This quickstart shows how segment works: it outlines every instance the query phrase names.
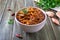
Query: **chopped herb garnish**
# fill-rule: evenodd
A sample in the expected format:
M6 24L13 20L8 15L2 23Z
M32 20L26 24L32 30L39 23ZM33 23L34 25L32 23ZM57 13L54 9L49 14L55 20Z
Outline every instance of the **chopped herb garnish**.
M8 24L13 24L14 22L11 18L8 22Z
M23 14L27 14L27 12L28 12L26 8L21 10L25 13Z

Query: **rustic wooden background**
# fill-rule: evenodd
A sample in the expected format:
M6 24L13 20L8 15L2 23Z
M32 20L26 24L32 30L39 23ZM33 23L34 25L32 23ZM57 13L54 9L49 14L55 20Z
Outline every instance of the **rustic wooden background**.
M11 8L13 12L15 12L21 9L22 8L31 6L35 6L34 1L35 0L0 0L0 40L60 40L60 26L58 26L52 23L51 18L49 17L47 17L46 26L45 24L44 28L42 28L39 32L28 34L30 33L25 33L25 32L21 30L20 26L16 23L14 19L16 18L11 16L12 13L6 9ZM15 36L15 34L18 34L16 33L23 35L23 39L20 39ZM14 24L8 24L9 19L13 19L14 20Z

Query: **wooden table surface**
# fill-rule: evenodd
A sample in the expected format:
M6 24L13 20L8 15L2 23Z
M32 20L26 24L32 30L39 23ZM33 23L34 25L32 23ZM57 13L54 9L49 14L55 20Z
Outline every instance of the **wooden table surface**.
M30 33L25 33L25 32L21 30L20 26L16 23L14 19L16 18L11 16L12 13L9 11L8 12L8 8L12 9L12 10L14 13L22 8L31 6L35 6L34 1L32 0L0 0L0 40L60 40L60 26L56 25L53 23L52 22L50 17L47 17L47 20L45 25L40 31L35 33L32 33L28 34ZM17 34L19 34L23 35L23 39L20 39L15 36ZM9 19L13 19L14 20L14 24L8 24ZM60 21L60 20L59 19L59 21Z

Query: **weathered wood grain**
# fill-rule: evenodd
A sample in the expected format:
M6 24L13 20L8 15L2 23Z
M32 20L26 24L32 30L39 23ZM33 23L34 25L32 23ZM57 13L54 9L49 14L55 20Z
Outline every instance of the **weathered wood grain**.
M8 2L4 10L1 22L0 27L0 33L1 31L0 36L0 40L11 40L12 38L11 39L12 35L12 31L13 29L12 25L9 25L8 22L12 13L8 11L8 7L11 7L12 0L8 0ZM14 3L12 6L14 7Z
M0 22L1 24L2 17L4 13L6 7L8 3L8 0L1 0L0 3Z
M49 17L47 18L46 25L39 31L35 33L26 33L23 31L22 30L20 26L18 25L14 19L16 18L11 16L12 12L11 12L7 10L9 6L11 8L14 13L21 9L25 7L34 6L35 8L35 5L33 1L35 0L1 0L0 3L0 17L1 21L0 26L0 40L60 40L60 27L52 23L51 18ZM14 20L14 24L10 24L12 25L8 24L9 19L13 19ZM23 39L20 39L16 37L16 34L21 34L23 37ZM3 15L3 16L2 17L2 15ZM1 18L2 18L2 19L1 20Z

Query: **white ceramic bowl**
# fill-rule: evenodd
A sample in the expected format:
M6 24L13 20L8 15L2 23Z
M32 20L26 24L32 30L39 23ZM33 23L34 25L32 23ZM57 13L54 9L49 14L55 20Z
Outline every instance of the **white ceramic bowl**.
M21 27L25 32L30 32L30 33L39 31L40 30L43 28L46 22L47 16L45 12L41 9L36 7L33 8L36 8L42 11L45 16L45 18L42 22L35 25L27 25L22 23L17 20L16 16L17 12L15 15L15 19L16 21Z

